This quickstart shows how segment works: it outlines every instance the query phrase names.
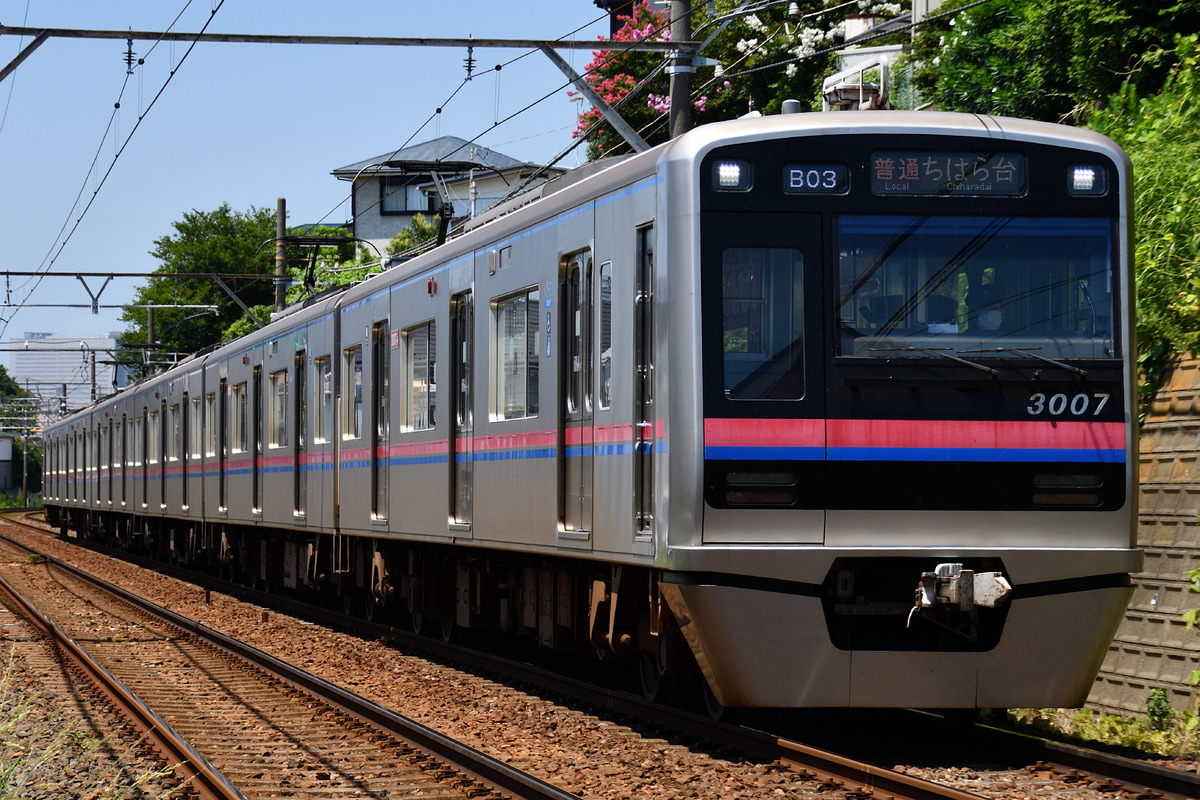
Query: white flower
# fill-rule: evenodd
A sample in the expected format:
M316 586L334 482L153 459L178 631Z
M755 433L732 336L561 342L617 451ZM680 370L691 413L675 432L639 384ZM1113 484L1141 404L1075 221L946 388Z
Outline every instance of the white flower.
M786 68L785 72L787 77L791 78L795 76L798 71L796 65L793 63L789 63Z

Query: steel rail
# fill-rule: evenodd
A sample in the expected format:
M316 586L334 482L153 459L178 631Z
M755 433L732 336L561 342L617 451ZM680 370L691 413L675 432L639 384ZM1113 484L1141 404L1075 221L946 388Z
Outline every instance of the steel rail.
M502 669L511 676L610 710L751 753L765 759L781 761L806 778L832 788L838 787L872 800L981 800L977 795L859 761L824 750L749 729L716 723L704 716L648 702L623 692L599 687L540 668L410 634L390 626L349 619L343 614L318 608L311 605L243 588L240 593L277 610L342 628L352 621L356 629L372 636L380 636L414 644L437 656L487 670ZM64 570L95 581L138 606L206 639L220 634L118 588L113 587L47 555L46 557ZM274 671L274 658L234 639L226 649L253 660L264 658L263 668ZM374 713L396 717L427 732L427 728L370 703L374 712L349 711L372 724L382 724ZM308 688L329 686L338 694L348 693L297 669L300 677L288 679ZM152 567L178 578L193 581L200 577L195 573L155 562ZM565 800L576 797L550 786L558 794L546 800ZM142 559L128 552L119 555L142 564ZM504 771L528 778L499 761ZM493 778L482 776L516 793L521 793ZM453 757L430 747L430 751L446 759ZM79 542L86 547L105 551L91 542ZM464 747L450 740L454 748Z
M32 552L75 578L102 589L123 601L304 690L347 713L391 735L399 737L436 758L448 762L470 778L493 786L524 800L580 800L576 796L399 714L382 707L255 648L187 618L4 535L0 539Z
M0 590L17 611L45 634L52 644L71 659L98 688L113 706L140 728L143 736L166 763L183 774L191 788L201 800L246 800L245 795L231 783L165 721L55 623L0 575Z
M783 761L795 769L813 774L818 781L836 780L849 789L853 783L876 792L875 797L893 796L923 800L979 798L975 795L782 738L742 728L715 725L706 717L644 701L628 693L603 688L532 666L419 636L393 626L347 617L344 613L214 580L193 572L125 553L112 554L179 578L250 598L281 613L288 613L338 628L350 627L361 635L392 640L419 647L432 656L487 670L501 669L513 677L583 701L594 706L688 734L720 742L760 756ZM1138 786L1183 797L1200 797L1200 776L1124 757L1045 739L1003 727L977 724L976 729L1004 739L996 742L1012 747L1012 736L1031 751L1029 756ZM44 534L44 529L6 514L4 518ZM110 552L96 543L79 541L86 548Z

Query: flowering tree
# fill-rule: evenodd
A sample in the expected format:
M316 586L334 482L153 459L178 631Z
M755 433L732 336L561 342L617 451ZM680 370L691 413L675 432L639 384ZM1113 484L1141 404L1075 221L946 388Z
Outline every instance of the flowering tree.
M800 0L790 6L782 4L753 14L738 15L739 2L726 1L693 5L693 38L699 42L718 32L701 56L720 61L722 68L700 67L693 77L691 102L695 124L735 118L750 112L777 113L784 99L795 98L810 108L820 108L820 81L835 69L832 51L844 38L846 12L890 17L900 13L910 3L858 0L857 7L837 7L837 12L824 12L822 0ZM664 69L640 87L641 82L664 62L661 53L597 51L587 67L586 79L611 106L619 106L619 112L651 145L668 139L667 118L670 108L669 81ZM654 10L648 2L637 3L613 39L620 42L670 41L669 12ZM581 113L575 137L587 137L589 159L629 152L629 147L594 108Z

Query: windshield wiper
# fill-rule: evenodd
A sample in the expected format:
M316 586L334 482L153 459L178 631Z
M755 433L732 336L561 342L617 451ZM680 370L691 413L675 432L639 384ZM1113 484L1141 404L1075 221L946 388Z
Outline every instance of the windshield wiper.
M998 371L988 366L964 359L950 353L944 352L953 348L933 348L908 346L906 347L870 348L870 352L906 352L923 353L934 357L948 359L987 373L992 376L1000 375ZM964 352L975 352L973 351L960 351Z
M964 353L1014 353L1036 359L1048 364L1058 367L1083 377L1087 377L1087 371L1083 369L1067 363L1041 355L1032 351L1042 349L1038 347L1019 347L1015 348L997 347L997 348L966 350L958 351Z

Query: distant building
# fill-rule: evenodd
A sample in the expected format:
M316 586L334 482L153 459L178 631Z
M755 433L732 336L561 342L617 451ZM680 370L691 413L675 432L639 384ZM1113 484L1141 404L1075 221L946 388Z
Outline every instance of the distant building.
M335 169L331 173L339 179L352 182L351 205L354 235L373 244L383 256L392 237L409 226L414 216L419 213L431 218L439 212L438 190L431 173L438 172L454 208L454 219L469 218L481 213L540 169L542 165L521 161L457 137L444 136L437 139L373 157ZM547 168L536 182L543 182L566 171L562 168Z
M113 365L117 334L86 336L62 336L51 333L26 332L23 338L10 339L7 344L9 351L9 375L23 388L43 400L62 397L65 385L67 407L73 409L89 404L93 396L92 368L92 355L95 354L95 397L111 395L115 388L125 384L125 371Z

